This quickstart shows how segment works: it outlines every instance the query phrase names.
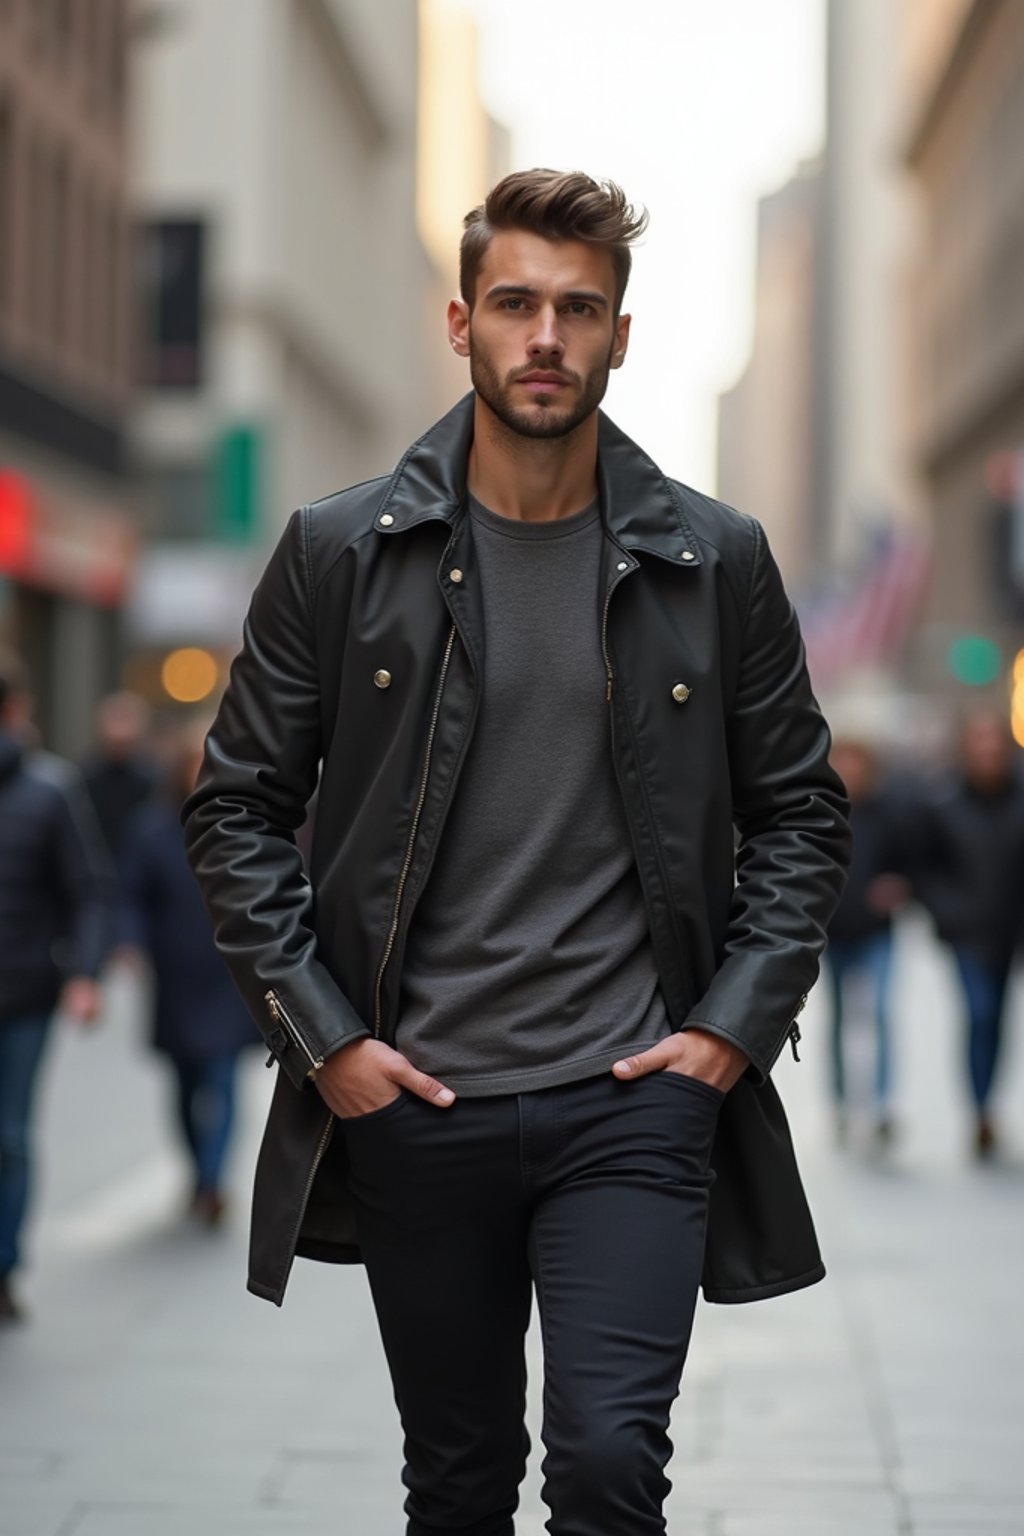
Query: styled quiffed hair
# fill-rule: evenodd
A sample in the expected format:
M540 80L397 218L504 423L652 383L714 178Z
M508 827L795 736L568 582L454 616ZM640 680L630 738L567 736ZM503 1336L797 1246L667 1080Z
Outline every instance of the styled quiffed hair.
M460 251L460 289L463 300L472 308L479 268L495 232L518 229L551 240L576 240L605 247L611 255L616 282L615 313L620 310L631 269L631 244L645 232L649 218L646 208L633 208L620 186L608 180L599 183L586 174L539 168L510 174L497 183L482 204L465 215Z

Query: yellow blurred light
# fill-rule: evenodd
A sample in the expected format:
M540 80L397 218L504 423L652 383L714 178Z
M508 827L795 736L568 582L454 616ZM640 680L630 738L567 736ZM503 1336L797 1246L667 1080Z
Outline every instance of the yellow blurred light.
M1018 745L1024 747L1024 647L1016 653L1012 668L1012 682L1010 702L1010 721L1012 734Z
M183 648L171 652L164 660L161 670L161 682L166 693L177 702L194 703L206 698L215 688L218 678L218 668L216 660L208 651L198 648Z

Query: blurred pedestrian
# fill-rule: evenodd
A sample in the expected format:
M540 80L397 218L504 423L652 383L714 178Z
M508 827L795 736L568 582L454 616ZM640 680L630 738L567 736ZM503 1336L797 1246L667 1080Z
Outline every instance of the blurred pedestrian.
M846 797L827 760L829 734L810 691L796 619L759 524L668 478L598 410L611 372L625 361L631 318L621 312L633 241L645 225L617 186L541 169L507 176L464 221L461 298L449 303L447 345L468 361L474 390L409 448L395 472L308 505L292 518L259 585L186 819L189 850L226 958L281 1064L254 1191L250 1288L280 1303L294 1256L365 1262L404 1429L407 1531L510 1534L526 1460L524 1335L536 1291L545 1345L544 1488L552 1532L663 1532L669 1413L684 1366L700 1281L709 1300L747 1302L813 1284L824 1273L772 1070L813 980L847 857ZM308 876L293 838L323 762Z
M902 807L880 782L876 752L867 742L852 735L836 735L829 760L843 781L850 801L853 842L848 882L830 922L825 956L831 1008L830 1065L837 1140L846 1139L848 1102L845 1027L848 1019L851 987L866 991L874 1029L873 1111L875 1140L882 1148L891 1141L894 1129L892 1114L892 1030L890 1000L893 942L893 913L909 899L907 876L909 858Z
M15 656L0 655L0 1322L16 1320L22 1313L11 1279L21 1260L20 1237L28 1206L34 1167L32 1136L34 1093L55 1010L82 1024L96 1017L100 1000L97 978L110 938L112 872L94 814L77 769L57 758L29 747L31 703L22 667Z
M225 1214L224 1168L234 1122L236 1069L240 1052L261 1038L215 946L208 916L186 858L179 812L185 796L192 790L202 754L202 730L191 724L180 731L173 747L168 790L137 811L123 831L121 857L122 901L119 937L122 945L147 955L153 980L152 1043L172 1067L176 1125L192 1168L192 1211L205 1225L216 1226Z
M147 745L150 722L150 706L138 695L125 689L105 696L98 705L95 718L95 749L83 764L83 776L103 834L115 859L119 856L123 831L138 809L156 793L159 776Z
M958 768L943 788L923 807L921 867L917 882L923 902L933 916L939 937L950 946L962 987L967 1023L965 1061L974 1117L974 1150L982 1159L994 1153L998 1139L990 1105L1000 1059L1006 997L1013 959L1021 940L1024 923L1024 789L1019 754L1003 716L987 710L971 714L962 727Z

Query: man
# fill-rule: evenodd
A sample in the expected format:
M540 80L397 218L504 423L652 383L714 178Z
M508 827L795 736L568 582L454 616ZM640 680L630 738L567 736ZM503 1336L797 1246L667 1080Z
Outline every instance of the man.
M109 938L110 873L97 824L75 769L55 757L27 750L23 742L30 732L30 698L20 663L11 655L0 655L0 1323L16 1322L24 1315L11 1281L20 1260L19 1240L27 1209L32 1171L31 1124L34 1092L55 1009L80 1023L94 1019L100 1002L96 979Z
M158 775L147 750L147 740L150 724L150 710L144 699L131 691L119 690L102 698L95 714L96 748L83 765L83 778L104 837L115 858L120 856L124 833L141 807L154 799L157 793Z
M968 715L961 728L958 766L940 790L924 801L920 839L921 861L918 885L922 901L931 912L940 938L950 945L961 983L967 1022L965 1062L969 1093L974 1112L973 1151L982 1160L993 1158L999 1145L991 1102L1001 1054L1006 1000L1013 960L1024 930L1024 785L1019 772L1019 754L1003 716L983 708Z
M813 980L847 845L843 791L827 762L828 734L808 689L796 625L758 525L667 479L596 409L626 353L631 319L621 309L639 218L615 185L535 170L506 177L465 221L459 298L448 307L449 344L469 361L474 392L412 447L393 474L296 513L258 589L187 819L188 846L225 954L281 1065L254 1201L250 1289L280 1303L293 1254L366 1264L405 1434L408 1532L509 1536L526 1457L523 1342L535 1286L545 1344L544 1488L553 1536L632 1536L663 1530L668 1413L680 1380L701 1273L707 1297L728 1302L790 1290L824 1273L770 1072ZM323 764L308 883L292 838Z
M830 984L830 1067L837 1142L844 1145L847 1135L847 1097L844 1028L847 1018L848 986L859 981L867 991L875 1035L873 1086L874 1140L880 1151L890 1146L895 1132L892 1114L892 1034L890 1005L894 914L908 902L909 887L908 809L880 779L876 753L867 740L852 733L834 738L830 761L843 783L851 805L852 857L846 886L828 927L827 973Z

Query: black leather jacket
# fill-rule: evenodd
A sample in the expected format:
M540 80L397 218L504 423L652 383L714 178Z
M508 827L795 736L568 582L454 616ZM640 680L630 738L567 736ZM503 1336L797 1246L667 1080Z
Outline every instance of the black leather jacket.
M465 492L474 400L469 395L409 450L393 475L352 488L294 513L253 598L241 649L209 740L199 784L184 808L189 852L225 956L281 1067L259 1163L253 1213L250 1290L280 1303L294 1253L346 1262L359 1257L345 1186L343 1139L307 1075L309 1068L356 1035L372 1032L393 1044L404 946L412 911L429 873L475 724L484 633ZM823 1273L780 1102L768 1076L813 980L849 849L845 797L827 761L829 734L809 689L797 624L759 524L663 476L647 456L601 416L598 483L605 533L603 595L595 620L606 665L615 767L631 829L666 1007L676 1028L697 1024L740 1044L753 1065L720 1111L704 1287L708 1299L745 1300L809 1284ZM293 841L323 764L309 878Z

